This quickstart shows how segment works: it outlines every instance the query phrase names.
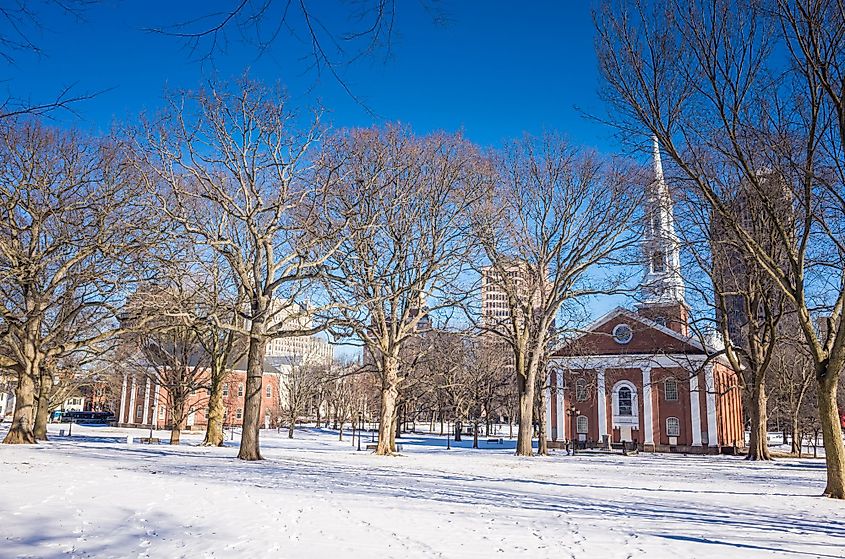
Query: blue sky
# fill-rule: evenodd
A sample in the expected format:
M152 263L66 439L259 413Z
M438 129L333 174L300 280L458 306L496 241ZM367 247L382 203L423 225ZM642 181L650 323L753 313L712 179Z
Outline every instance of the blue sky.
M42 101L71 85L76 93L103 91L93 99L75 105L76 114L59 113L52 115L59 126L77 126L97 133L116 123L133 122L141 112L159 108L165 88L193 88L209 77L235 78L248 69L251 78L284 84L295 104L308 106L318 103L327 109L329 122L335 127L364 126L387 121L402 121L420 132L463 129L468 138L489 147L527 132L560 131L574 143L609 153L619 150L612 131L583 115L605 113L597 94L598 79L589 2L555 2L455 1L436 4L449 21L445 25L434 21L430 10L416 0L400 0L389 57L384 50L339 69L344 80L377 116L362 108L330 75L309 70L308 46L284 35L260 56L254 46L239 41L236 33L211 63L202 61L178 39L152 33L145 29L186 21L235 2L107 0L90 8L81 21L55 10L45 13L42 30L31 30L32 39L44 50L42 56L18 54L14 65L0 65L0 74L10 95ZM313 2L315 16L332 29L349 29L349 2ZM605 297L590 303L595 317L625 300Z
M82 22L57 11L46 12L44 29L33 36L44 51L44 56L19 56L15 67L2 67L10 92L37 100L49 98L62 88L72 84L77 92L104 91L97 98L76 106L79 117L61 116L59 121L93 129L107 128L114 122L132 121L141 111L158 107L164 88L197 87L207 76L236 77L248 68L252 77L284 84L297 104L309 105L319 101L329 112L329 120L336 126L360 126L387 119L409 123L418 131L463 129L471 139L491 146L525 131L536 133L548 128L561 131L574 142L611 152L614 146L610 131L584 118L580 110L601 114L603 108L596 94L597 76L589 2L533 2L520 5L502 1L458 1L437 3L450 22L439 25L417 0L399 1L390 57L383 51L340 70L349 87L379 116L375 118L354 101L330 75L318 76L306 67L307 46L282 36L273 47L259 57L254 47L233 39L212 64L199 62L180 40L151 33L144 28L159 27L201 15L230 2L180 2L109 0L88 10ZM339 29L350 28L348 3L314 1L315 13L328 26Z

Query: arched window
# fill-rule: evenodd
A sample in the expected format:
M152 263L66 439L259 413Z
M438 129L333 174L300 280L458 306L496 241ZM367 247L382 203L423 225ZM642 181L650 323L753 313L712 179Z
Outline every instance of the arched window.
M677 381L673 378L666 378L664 385L664 389L665 399L668 401L678 401L678 388Z
M576 422L576 430L578 434L588 434L588 418L583 415L578 415Z
M664 253L661 251L655 251L652 256L652 271L656 273L662 272L665 270Z
M668 417L666 420L666 432L667 436L672 437L676 437L680 436L680 423L678 417Z
M624 416L630 416L633 414L632 409L632 403L633 399L631 389L623 385L618 391L618 403L619 415Z
M576 400L580 402L586 401L588 396L587 389L587 383L585 379L582 378L577 380L575 385L576 389Z

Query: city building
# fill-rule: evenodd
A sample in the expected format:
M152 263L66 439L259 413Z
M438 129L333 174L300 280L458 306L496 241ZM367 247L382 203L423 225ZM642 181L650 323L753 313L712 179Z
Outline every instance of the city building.
M686 302L680 267L679 246L675 231L671 198L664 179L659 150L655 140L654 155L655 178L648 193L646 213L648 221L642 247L648 267L640 286L640 299L635 311L619 307L601 317L559 348L550 361L552 385L548 393L548 430L551 446L561 446L565 440L575 440L589 446L603 446L624 443L646 451L670 451L694 453L734 452L744 445L742 401L736 375L725 358L717 356L721 341L716 335L704 343L689 335L689 308Z
M168 394L166 388L157 384L154 378L140 374L134 375L128 374L123 376L120 402L116 415L118 426L170 429L174 422L167 403ZM226 427L242 425L245 401L246 377L245 362L241 362L230 371L223 385L222 393L225 412L224 423ZM280 371L276 369L270 361L265 361L265 371L262 384L261 411L265 427L273 427L278 423L281 406L279 385L280 381ZM208 392L204 389L198 389L193 392L186 405L188 412L185 428L189 430L196 429L204 429L207 425Z
M262 387L261 412L265 427L275 427L281 419L281 413L286 399L284 378L291 373L294 367L304 367L330 365L333 359L333 346L324 338L315 336L292 336L271 338L266 344ZM167 405L167 389L157 384L153 375L128 374L123 376L117 419L119 425L155 428L170 428L173 421ZM246 358L244 357L232 366L223 385L223 397L226 426L240 426L243 422L246 380ZM270 330L279 333L296 329L308 329L312 327L312 317L306 306L275 300L271 309ZM187 403L188 415L186 423L186 429L203 429L207 426L208 394L206 389L198 389L192 394Z

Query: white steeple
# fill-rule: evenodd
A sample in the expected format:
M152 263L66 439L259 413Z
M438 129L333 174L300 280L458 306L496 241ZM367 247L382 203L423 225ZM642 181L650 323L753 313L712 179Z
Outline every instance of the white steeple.
M653 162L655 179L649 186L646 197L646 213L647 221L643 243L643 251L647 267L645 276L640 286L641 296L640 306L666 306L680 303L684 304L684 286L680 271L679 241L675 231L672 201L664 177L658 141L655 135L653 139Z

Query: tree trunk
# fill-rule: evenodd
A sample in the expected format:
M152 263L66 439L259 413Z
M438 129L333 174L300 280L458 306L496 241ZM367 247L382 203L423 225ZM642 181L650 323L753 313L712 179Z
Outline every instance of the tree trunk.
M33 433L36 439L44 441L48 440L47 433L47 426L50 414L49 403L50 395L53 385L52 375L42 368L38 389L37 405L34 424Z
M750 432L750 438L748 451L746 457L747 460L772 460L767 441L767 397L765 385L761 383L752 390L749 400Z
M180 445L181 432L184 425L184 418L179 421L174 423L171 429L170 441L170 445Z
M800 456L801 452L801 441L802 437L800 431L798 413L794 412L791 418L791 430L792 434L791 441L791 453Z
M396 403L398 396L398 359L393 357L383 357L384 376L382 387L379 432L379 436L376 454L381 455L392 455L395 451L395 439Z
M538 455L545 456L549 456L548 447L547 425L546 402L546 392L539 387L539 393L537 413L538 429Z
M819 412L827 470L827 484L823 496L839 499L845 499L845 446L843 440L837 401L837 391L840 372L831 370L829 365L824 375L817 375L819 395Z
M223 428L224 416L224 406L222 394L223 375L216 375L220 378L213 378L209 391L208 417L205 437L202 446L223 446L224 438Z
M4 444L36 444L33 428L33 421L35 401L35 387L33 371L30 369L18 375L18 384L15 390L15 405L12 422L10 429L3 441Z
M477 421L473 423L473 444L472 448L474 449L478 449L479 448L478 443L478 423Z
M395 421L394 438L401 438L402 420L402 412L403 404L398 404L396 410L395 417Z
M247 370L246 389L241 443L238 458L242 460L254 461L262 459L259 446L260 410L262 392L263 368L266 340L259 334L263 329L263 324L253 323L252 331L254 335L250 337L247 361Z
M516 452L516 456L533 456L532 442L535 381L533 374L529 373L529 379L521 374L517 374L517 383L519 402L519 417Z
M399 428L399 418L398 409L394 412L393 419L393 424L390 430L390 447L392 450L392 452L396 452L397 447L396 444L397 432Z

